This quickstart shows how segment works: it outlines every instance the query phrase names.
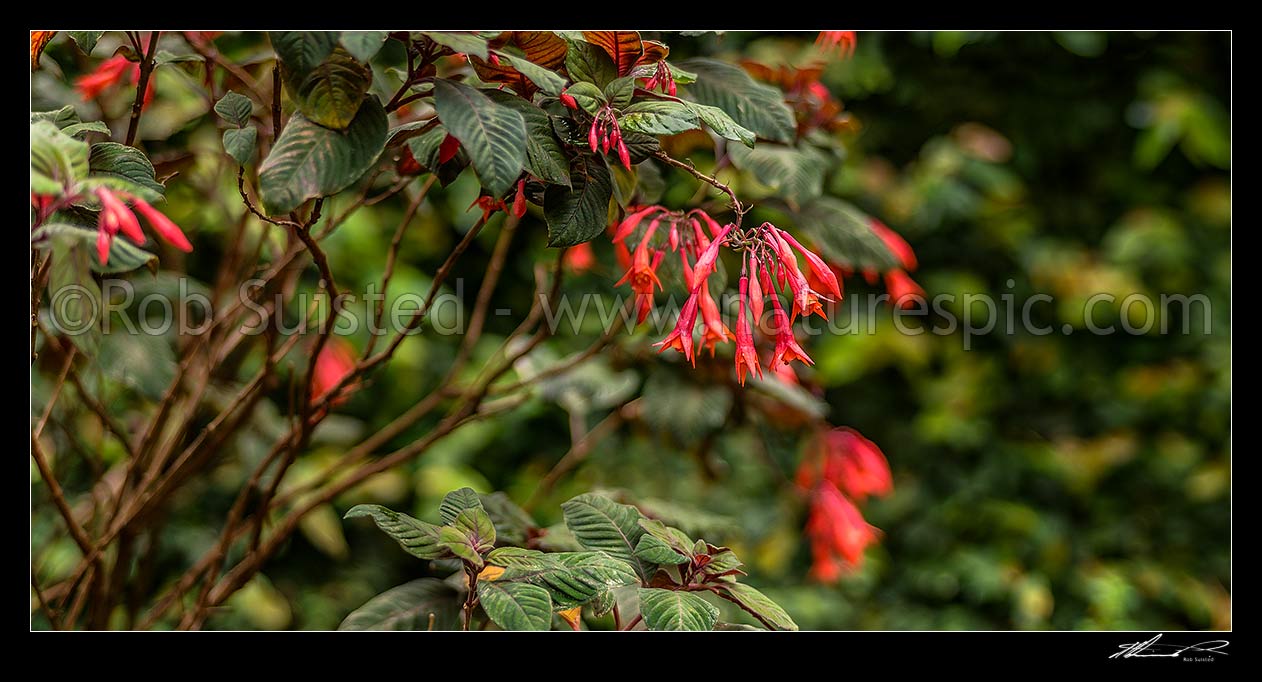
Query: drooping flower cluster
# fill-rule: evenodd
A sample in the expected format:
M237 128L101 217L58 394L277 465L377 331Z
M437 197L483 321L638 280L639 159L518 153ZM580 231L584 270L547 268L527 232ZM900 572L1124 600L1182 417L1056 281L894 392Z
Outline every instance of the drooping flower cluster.
M674 97L677 91L676 87L676 83L670 68L664 59L657 62L652 76L647 78L643 87L647 90L652 90L657 87L660 91Z
M593 153L608 153L611 149L615 150L620 161L626 169L631 169L630 153L622 138L620 127L617 121L615 112L611 106L606 105L597 112L589 129L588 138L590 148Z
M491 215L497 211L511 212L514 217L520 218L525 215L527 208L524 188L525 184L525 177L519 179L511 208L507 204L504 198L497 199L491 196L483 195L476 198L469 208L477 206L483 211L483 221L487 220Z
M788 233L767 222L753 229L742 229L733 224L722 226L702 210L672 211L660 206L649 206L630 212L614 232L613 239L627 272L617 284L629 283L637 296L638 322L643 322L651 308L655 289L663 288L656 269L668 251L679 255L688 296L678 316L675 329L657 345L660 352L672 347L695 365L694 332L699 312L703 322L700 344L714 355L716 344L734 339L737 379L742 385L748 373L763 374L754 339L750 313L761 331L767 294L772 297L772 338L775 344L768 366L772 368L795 360L814 364L793 336L792 323L799 314L824 316L823 302L842 299L841 283L826 262ZM723 246L729 246L741 254L742 268L739 283L739 304L735 335L723 322L708 285ZM790 315L781 304L777 289L791 298ZM625 245L629 237L638 234L640 239L632 254ZM805 259L805 268L799 264L798 253Z
M883 273L884 283L894 305L904 308L909 308L915 305L918 300L924 301L924 291L906 272L915 270L918 264L917 259L911 247L901 235L886 226L879 220L872 218L869 223L871 229L895 258L900 267L891 269ZM870 284L875 284L878 277L877 271L868 268L863 274Z
M146 238L133 211L139 211L161 239L184 252L192 252L192 246L180 228L167 217L142 199L125 192L113 191L99 186L94 192L102 204L98 220L97 253L102 266L107 264L113 239L120 232L136 244L145 244ZM125 202L131 202L132 206L128 207Z
M842 427L818 433L808 446L807 454L797 472L797 484L809 494L809 513L805 531L811 543L812 559L811 575L821 581L832 582L842 575L843 569L853 569L861 565L865 549L879 538L879 531L865 521L856 503L864 501L868 496L884 496L892 491L892 479L887 461L878 446L853 429Z
M133 85L138 84L140 73L140 64L127 59L126 56L120 54L103 61L97 68L90 73L76 79L75 86L84 101L95 99L108 89L118 84L126 77ZM147 84L145 93L142 103L142 108L148 105L153 99L156 79L150 78Z

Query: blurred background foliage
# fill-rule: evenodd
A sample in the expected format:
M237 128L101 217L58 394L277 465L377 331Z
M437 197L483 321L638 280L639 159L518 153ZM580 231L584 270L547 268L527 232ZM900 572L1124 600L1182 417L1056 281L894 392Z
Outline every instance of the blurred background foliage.
M821 79L853 116L844 164L825 181L824 193L845 198L903 233L919 255L917 279L928 293L1013 295L1018 306L1038 292L1056 299L1034 307L1033 320L1055 332L975 336L966 352L961 333L902 335L884 315L871 333L823 334L804 344L818 364L798 375L821 391L829 422L854 427L880 445L894 470L894 493L863 508L883 536L859 569L834 586L810 582L804 503L792 483L803 433L792 421L742 420L742 396L724 385L731 361L715 364L718 382L704 383L673 357L653 355L651 333L625 337L582 369L549 382L520 408L459 431L411 464L373 478L307 519L288 548L208 622L208 627L330 629L370 597L428 571L373 527L339 519L353 503L382 503L431 521L443 493L464 485L527 502L546 473L570 448L573 424L588 428L637 395L640 416L602 441L573 473L535 501L533 511L543 525L560 522L559 502L593 488L619 492L713 542L730 545L749 565L750 581L784 606L804 629L1202 629L1230 627L1230 35L1222 33L860 33L854 58L830 62ZM215 271L215 242L241 218L234 178L188 72L161 69L155 103L140 133L157 166L180 170L168 187L168 214L198 236L185 265L193 279ZM457 337L416 336L321 428L285 485L296 485L432 390L454 356ZM214 541L234 492L284 426L283 389L262 406L215 476L183 492L170 511L156 572L176 575ZM432 194L405 239L391 297L427 289L429 275L475 218L476 182L469 174ZM174 372L171 344L140 336L104 336L92 385L110 401L154 400ZM325 245L342 286L363 292L378 279L392 232L406 206L393 200L359 211ZM1117 324L1125 295L1204 294L1213 315L1170 313L1171 334L1088 334L1082 304L1095 293L1114 293L1117 303L1096 306L1096 324ZM816 34L662 35L676 60L699 54L774 65L799 63ZM543 222L533 206L493 306L521 311L529 307L533 264L556 258L543 245ZM37 492L31 547L42 582L55 582L73 568L79 554ZM76 102L85 121L99 117L53 69L33 74L33 112ZM566 292L611 295L619 273L606 240L596 240L597 266L567 283ZM490 229L460 264L453 293L470 306L498 230ZM575 335L559 333L520 375L587 347L600 330L593 319ZM228 34L216 44L239 64L271 53L265 39ZM511 330L517 319L492 317L475 353L490 353ZM58 437L96 440L100 425L85 411ZM48 49L69 75L85 60L64 42ZM696 184L667 183L663 204L686 205ZM34 414L41 412L50 377L34 373ZM154 290L178 286L173 275L134 278ZM848 279L850 300L881 291ZM727 168L722 178L753 192L750 180ZM424 434L431 421L398 437L399 445ZM163 268L177 267L173 253L163 253ZM124 456L106 447L104 464Z

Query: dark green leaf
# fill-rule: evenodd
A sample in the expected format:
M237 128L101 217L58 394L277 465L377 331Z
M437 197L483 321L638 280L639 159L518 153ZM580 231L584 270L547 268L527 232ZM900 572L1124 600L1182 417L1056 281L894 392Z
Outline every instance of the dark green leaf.
M440 504L439 509L440 517L445 524L453 524L461 512L470 509L482 509L483 505L479 496L475 491L467 487L463 487L446 494Z
M439 124L426 131L408 139L407 144L414 158L423 169L433 172L439 167L439 154L442 143L447 136L447 130Z
M156 255L141 248L122 235L116 235L111 242L107 263L103 265L96 254L96 242L98 231L92 227L58 223L46 223L32 233L32 240L37 242L52 238L63 238L74 244L85 253L91 254L89 265L93 271L108 274L131 272L145 266L152 272L156 272L158 260Z
M798 148L767 144L762 144L753 149L733 145L728 150L735 168L751 172L762 183L772 189L795 209L821 194L825 173L829 166L828 158L821 152L809 146Z
M494 546L496 539L496 530L490 517L482 507L477 507L462 510L454 520L453 526L465 533L479 553L489 552Z
M485 60L489 54L488 44L486 40L470 33L458 32L418 31L423 35L435 42L451 49L455 52L473 55Z
M697 72L697 81L687 88L688 94L702 104L718 107L729 115L737 123L766 139L786 143L792 142L797 127L793 114L785 103L782 93L774 87L757 82L738 66L707 58L695 58L683 62L683 67Z
M708 631L713 629L719 616L719 609L696 594L689 592L652 588L641 588L639 592L641 613L648 630L683 631Z
M273 47L287 70L292 74L292 78L298 82L309 72L326 59L338 44L339 32L317 31L273 31L268 33Z
M616 68L607 53L599 47L590 43L583 41L570 40L566 58L566 69L572 80L588 82L602 88L617 76Z
M500 541L518 545L525 544L529 538L531 531L537 527L533 518L526 512L518 506L503 492L498 492L488 495L479 495L484 508L489 515L496 529L497 535Z
M143 187L142 198L152 202L163 196L165 191L165 187L156 181L153 166L144 153L133 147L113 142L100 142L92 145L90 155L90 168L93 175L117 176Z
M503 547L492 550L485 557L486 564L506 568L537 569L542 567L553 561L552 556L540 551L515 547Z
M376 55L389 37L389 31L346 31L341 34L339 43L357 60L366 64Z
M63 129L71 125L82 122L73 105L66 105L57 110L42 112L32 112L30 115L30 123L34 124L40 121L47 121L53 124L58 129Z
M77 123L69 125L62 129L62 133L78 138L79 135L91 132L103 134L109 136L111 133L110 129L103 123L96 120L91 122Z
M754 616L765 625L773 629L794 631L798 630L798 626L782 608L760 591L748 585L734 583L719 583L720 595L733 602Z
M595 85L585 82L577 82L567 88L566 93L573 97L578 105L589 114L594 115L607 104L603 91Z
M30 163L33 185L36 174L53 183L55 187L71 186L88 174L90 154L89 148L87 144L64 133L50 120L41 120L30 125Z
M541 90L547 94L555 96L559 94L565 87L568 81L557 73L529 61L523 57L507 55L501 52L497 52L501 60L525 76Z
M870 227L870 216L847 202L833 197L824 196L811 201L795 216L795 226L815 244L829 261L854 269L871 269L882 271L897 267L899 262Z
M300 112L293 115L259 170L259 190L265 207L272 214L288 213L308 199L335 194L358 180L374 163L384 146L387 127L385 111L375 97L369 97L363 104L351 125L343 132L330 130L308 120Z
M485 612L497 626L505 630L518 630L545 631L550 629L552 617L552 605L548 591L540 586L524 582L479 581L477 588L479 600Z
M240 128L245 127L251 118L253 111L253 102L246 96L239 93L230 91L214 105L214 111L226 121Z
M562 147L555 136L549 115L541 109L520 97L502 91L488 91L487 95L497 103L512 108L522 115L527 130L526 145L526 169L532 175L539 178L547 183L571 186L569 174L569 162Z
M393 538L407 551L418 558L427 559L444 558L451 555L439 543L439 526L427 523L379 505L360 504L354 507L345 514L344 518L352 518L364 516L370 517L379 528Z
M223 144L226 152L241 166L247 165L253 158L255 150L257 135L257 130L252 127L238 129L229 129L224 131Z
M635 548L645 532L638 522L643 517L635 506L620 504L602 495L587 493L575 497L562 504L563 515L567 526L583 546L589 549L603 551L612 557L630 564L642 580L648 581L655 569L653 565L635 555Z
M679 529L667 526L660 521L656 520L641 518L638 523L646 532L636 546L636 555L652 563L662 563L676 565L688 562L694 554L692 549L693 541Z
M78 46L85 54L91 54L104 31L68 31L67 34Z
M376 596L348 615L339 626L338 630L361 631L367 630L406 631L425 630L429 628L429 616L434 615L433 630L455 629L458 625L460 604L458 592L440 580L432 578L421 578L388 590Z
M501 196L511 188L518 178L525 164L527 139L525 123L518 111L497 104L479 90L455 81L440 79L435 82L435 108L447 131L458 139L469 155L473 166L487 192L494 196Z
M356 61L346 49L337 46L326 59L307 73L298 87L297 95L301 103L300 109L306 118L325 127L341 130L351 123L359 109L371 84L372 76L370 69Z
M603 89L603 93L612 106L618 109L628 106L631 102L634 93L635 85L635 78L630 76L613 79Z
M617 121L622 129L655 135L672 135L700 127L697 115L681 103L663 100L645 100L631 105L625 108Z
M756 136L754 132L737 123L725 112L719 108L685 101L684 105L696 114L698 118L717 134L725 139L739 141L752 149L754 146Z
M567 247L587 242L601 234L607 228L609 204L612 195L612 185L608 170L600 160L589 156L580 156L573 160L570 171L571 187L552 185L547 188L544 199L544 213L548 228L548 247Z
M438 541L438 546L448 551L457 557L471 564L477 568L481 568L485 564L478 549L479 540L464 529L452 526L444 526L439 528Z

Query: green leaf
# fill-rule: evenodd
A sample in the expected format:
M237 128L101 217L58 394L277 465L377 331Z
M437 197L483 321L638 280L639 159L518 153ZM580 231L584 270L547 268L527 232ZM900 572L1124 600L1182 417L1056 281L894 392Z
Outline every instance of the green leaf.
M256 144L257 130L251 126L246 128L225 130L223 137L223 145L227 153L236 161L239 166L246 166L253 158Z
M214 111L226 121L240 128L245 127L251 118L253 111L253 102L246 96L239 93L230 91L214 105Z
M47 121L53 124L58 129L63 129L71 125L82 122L73 105L66 105L57 110L42 112L32 112L30 115L30 123L34 124L40 121Z
M67 34L85 54L91 54L104 31L68 31Z
M62 238L77 245L86 253L91 253L89 264L93 271L108 274L127 273L146 266L151 272L157 272L158 260L156 255L141 248L122 235L116 235L111 244L107 264L101 265L96 250L96 241L98 232L95 228L64 223L46 223L32 233L32 242L38 242L53 238Z
M439 545L440 527L414 518L379 505L361 504L350 509L343 517L347 519L364 516L370 517L381 530L393 538L410 554L423 559L436 559L450 556L446 550Z
M630 105L625 108L617 121L622 129L655 135L672 135L700 127L697 114L681 103L663 100L647 100Z
M532 530L537 528L536 522L530 515L517 505L502 491L487 495L480 495L483 506L494 524L498 538L502 542L519 545L525 544L528 540Z
M307 73L297 88L297 95L301 103L300 109L307 119L326 127L341 130L351 123L363 102L372 81L371 69L356 61L347 50L338 45L326 59Z
M603 89L603 93L612 106L618 109L622 109L630 104L634 94L635 84L635 78L631 76L626 76L610 81Z
M773 629L795 631L799 629L797 625L783 609L764 594L755 588L744 584L732 582L718 584L720 596L736 604L746 611L753 615L766 626Z
M299 112L293 115L259 170L259 191L265 207L272 214L287 214L308 199L332 195L354 183L373 165L384 146L387 129L387 119L384 110L375 97L369 97L363 104L351 125L344 132L332 131L309 120Z
M569 44L566 59L566 69L571 79L591 83L602 89L618 75L614 64L606 52L599 47L585 41L569 40Z
M470 33L458 32L418 31L423 35L435 42L451 49L455 52L473 55L485 60L489 54L489 49L487 41Z
M171 64L185 63L204 62L204 58L196 54L176 54L166 50L158 50L154 57L154 62L155 68Z
M897 258L871 229L870 216L848 202L824 195L808 203L795 216L794 225L819 248L823 256L830 261L855 270L870 269L885 271L899 266Z
M62 129L63 133L77 138L81 134L92 132L106 135L110 135L111 131L104 123L97 121L78 123L69 125Z
M496 530L490 517L482 507L476 507L463 510L458 514L453 523L453 527L464 532L471 541L479 554L490 551L494 546L496 539Z
M550 629L552 618L552 605L548 591L539 586L524 582L503 582L498 581L479 581L477 587L478 597L483 609L493 622L503 630L512 630L545 631Z
M579 156L572 161L570 171L571 187L552 185L546 189L544 199L544 213L548 228L548 247L567 247L590 241L607 229L609 202L612 197L612 184L607 167L600 160L590 156Z
M62 187L70 187L88 174L90 153L88 144L63 133L52 121L41 120L30 125L30 165L32 174L38 174Z
M781 92L774 87L757 82L738 66L707 58L693 58L682 63L684 67L697 73L697 81L686 89L688 94L702 104L718 107L725 112L738 124L769 140L786 143L793 141L796 130L796 123L792 112L785 103Z
M484 562L478 549L479 540L464 529L451 526L444 526L439 528L438 545L452 554L478 568L483 566Z
M763 184L775 191L776 195L785 199L793 209L821 195L825 173L829 166L828 158L821 152L809 146L798 148L777 145L763 144L751 149L739 146L730 146L729 153L733 164L736 168L750 172Z
M719 609L699 596L690 592L651 588L640 588L639 593L641 614L648 629L658 631L706 631L713 630L719 615Z
M113 142L102 142L91 145L89 164L92 173L98 175L117 176L143 187L142 197L148 201L155 201L164 195L165 187L156 181L154 167L144 153L133 147Z
M440 504L439 509L440 517L445 525L454 523L461 512L470 509L484 509L479 494L469 487L463 487L446 494Z
M269 35L272 45L286 69L290 72L288 77L300 82L303 77L327 58L338 45L339 33L326 31L270 31Z
M636 545L636 555L650 562L677 565L689 562L694 554L692 549L693 541L679 529L667 526L660 521L656 520L641 518L638 524L647 532Z
M494 580L498 582L527 582L539 585L549 590L553 603L561 609L583 605L616 587L639 584L640 579L631 566L602 552L570 552L554 554L539 554L535 556L516 556L506 559L511 565ZM496 557L500 561L505 561L506 557Z
M496 51L502 62L515 69L527 78L546 94L556 96L564 89L568 82L565 78L551 70L530 62L523 57L508 55L502 52Z
M473 166L485 189L493 196L501 196L511 188L518 178L525 164L527 139L525 123L521 115L513 109L497 104L479 90L455 81L437 79L434 88L434 105L440 119L449 133L456 137L469 155Z
M407 144L414 158L423 169L432 172L438 168L440 147L447 135L447 130L439 123L429 130L407 139Z
M430 131L435 127L438 126L437 122L429 119L405 123L390 129L387 140L386 147L393 147L420 136Z
M389 37L389 31L347 31L341 33L340 44L357 60L366 64L376 55Z
M651 577L655 569L652 564L636 556L634 549L645 532L638 522L643 516L634 506L617 503L606 497L591 492L574 497L561 505L566 525L585 548L606 552L611 557L628 563L645 582Z
M576 82L567 89L566 93L573 97L578 105L589 114L594 115L607 104L604 93L601 89L591 83L583 82Z
M506 568L537 569L542 567L553 561L552 556L538 550L534 550L517 547L503 547L492 550L485 557L486 564Z
M569 161L560 143L556 138L549 115L541 109L522 98L502 91L487 91L487 95L497 103L515 109L522 117L526 126L526 170L532 175L539 178L549 184L557 184L570 187Z
M739 141L752 149L757 137L754 132L737 123L725 112L719 108L686 101L682 101L683 104L696 114L698 118L717 134L725 139Z
M374 597L346 617L339 626L337 630L358 631L412 631L429 629L429 616L434 615L433 630L455 629L458 625L460 604L458 592L440 580L433 578L421 578L390 589Z

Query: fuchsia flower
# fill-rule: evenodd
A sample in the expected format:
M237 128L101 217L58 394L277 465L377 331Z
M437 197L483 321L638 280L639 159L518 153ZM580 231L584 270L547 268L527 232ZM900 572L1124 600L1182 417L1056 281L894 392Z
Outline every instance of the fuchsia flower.
M752 373L756 372L762 379L762 371L753 342L752 330L746 314L746 302L748 291L748 274L743 273L740 278L739 285L739 292L740 296L736 335L736 346L735 363L738 382L743 386L747 372Z
M843 58L852 57L856 46L856 36L855 31L821 31L817 37L815 44L827 53L836 52Z
M894 254L905 270L914 271L917 267L917 259L911 247L903 237L886 226L879 220L872 218L869 224L870 228L881 240L889 251Z
M811 494L810 512L805 530L811 542L813 560L811 576L825 583L835 581L842 573L842 562L854 569L861 565L866 548L878 539L877 530L866 522L857 507L830 482L822 480Z
M162 240L185 252L192 252L192 246L183 232L174 222L140 198L123 192L115 192L103 187L99 187L94 191L102 205L98 220L98 232L96 244L98 257L102 265L108 264L109 254L113 239L120 232L136 244L145 244L146 238L132 209L128 208L123 199L132 202L134 210L139 211Z
M471 209L477 205L483 212L483 221L489 219L491 215L497 211L511 212L517 218L524 216L527 208L524 192L525 177L518 181L513 203L511 209L503 198L497 199L493 197L484 195L477 197L469 207Z
M662 352L669 348L673 348L683 353L685 358L695 366L695 358L693 350L693 335L698 309L698 293L693 293L686 301L678 316L675 329L663 340L653 346L661 346L658 352Z
M709 347L711 357L715 357L716 345L731 340L735 340L735 336L727 326L723 323L716 303L713 299L707 286L702 286L694 296L700 294L699 305L703 321L702 336L700 342L702 347Z
M776 336L776 345L769 366L774 366L780 364L787 364L793 360L799 360L808 365L814 365L813 361L798 344L795 339L790 321L781 306L778 297L772 295L773 314Z
M356 365L354 350L349 343L340 337L330 335L316 360L312 382L312 400L316 401L332 390L349 374L353 371ZM345 403L349 399L348 390L344 390L330 401L330 405L335 406ZM351 384L347 389L355 385Z
M599 152L608 154L611 148L615 149L620 162L628 169L632 168L628 149L623 141L620 129L613 108L607 105L597 112L589 129L588 139L590 148L593 153Z
M75 86L84 101L95 99L105 91L120 83L126 76L132 84L138 84L140 72L139 63L130 61L124 56L120 54L103 61L90 73L76 79ZM150 77L142 103L142 109L152 101L156 79Z
M644 89L651 90L658 87L660 91L674 97L677 91L676 84L671 71L665 60L659 60L656 65L653 75L645 79Z
M884 277L886 288L895 305L904 308L914 307L918 299L923 301L925 296L923 289L903 270L895 269L885 273Z
M567 249L562 261L563 266L569 271L575 274L580 274L590 269L595 264L595 257L590 242L586 242L574 246Z

